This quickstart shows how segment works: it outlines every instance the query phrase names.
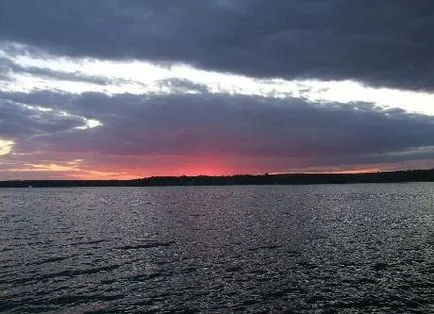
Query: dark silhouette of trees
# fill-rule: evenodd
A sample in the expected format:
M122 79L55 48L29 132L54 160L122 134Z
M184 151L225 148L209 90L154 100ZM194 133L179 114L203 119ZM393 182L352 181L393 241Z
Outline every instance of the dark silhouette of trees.
M163 176L143 178L131 180L24 180L0 181L0 188L49 187L73 187L134 186L197 186L242 185L264 185L279 184L283 185L288 184L296 185L309 184L339 184L362 183L387 183L410 182L434 182L434 169L429 170L416 170L354 174L281 174L275 175L267 173L263 175L243 175L221 176L182 176L178 177L172 176Z

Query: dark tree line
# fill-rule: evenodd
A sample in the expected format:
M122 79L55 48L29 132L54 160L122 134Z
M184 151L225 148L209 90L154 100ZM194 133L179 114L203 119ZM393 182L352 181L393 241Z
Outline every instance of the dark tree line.
M363 183L388 183L411 182L434 182L434 169L429 170L417 170L386 172L355 174L309 174L249 175L215 176L163 176L143 178L131 180L24 180L0 181L0 188L46 187L72 187L133 186L186 186L229 185L267 185L278 184L282 185L323 184L340 184Z

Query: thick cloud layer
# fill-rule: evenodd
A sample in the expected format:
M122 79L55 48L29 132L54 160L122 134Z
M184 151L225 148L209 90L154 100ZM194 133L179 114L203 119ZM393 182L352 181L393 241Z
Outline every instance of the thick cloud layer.
M113 169L122 157L127 164L130 157L137 162L141 158L149 158L157 156L173 156L180 160L192 157L218 159L222 161L250 159L252 164L262 164L261 169L285 170L309 167L390 163L405 160L434 158L434 118L422 115L409 114L401 110L380 110L368 104L343 105L338 103L323 105L303 102L299 99L277 99L241 96L217 95L188 95L148 96L120 95L112 97L96 93L78 95L41 92L33 94L14 94L10 102L25 103L29 106L37 106L43 100L53 111L34 114L34 110L25 110L18 105L2 108L1 123L8 127L0 129L0 137L17 138L23 139L16 146L21 152L29 154L42 147L46 153L68 155L70 159L81 158L83 154L105 156L117 156L115 164L110 165ZM78 117L98 118L104 125L87 131L76 128L84 122ZM69 112L69 116L61 116L58 112ZM7 121L17 121L11 127ZM94 160L94 166L102 160Z
M433 90L434 75L432 31L434 27L434 2L430 0L371 0L357 1L335 0L274 0L270 1L254 0L198 0L184 1L136 0L112 1L64 0L48 1L19 0L0 2L0 40L27 44L60 54L109 58L140 58L162 62L184 62L204 68L240 73L260 77L313 78L327 80L353 79L373 85L415 89Z

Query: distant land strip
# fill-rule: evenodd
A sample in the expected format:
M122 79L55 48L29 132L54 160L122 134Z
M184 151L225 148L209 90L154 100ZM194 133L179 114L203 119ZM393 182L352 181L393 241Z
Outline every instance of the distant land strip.
M235 185L299 185L322 184L342 184L365 183L390 183L413 182L434 182L434 169L428 170L416 170L385 172L346 174L309 174L303 173L281 174L245 175L213 176L199 175L201 176L159 176L127 180L18 180L0 181L0 188L17 188L40 187L101 187L106 186L121 187L134 186L138 187L143 186L212 186Z

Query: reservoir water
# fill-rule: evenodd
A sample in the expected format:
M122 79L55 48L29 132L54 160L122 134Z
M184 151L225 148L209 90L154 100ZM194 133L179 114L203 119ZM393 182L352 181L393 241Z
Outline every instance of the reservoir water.
M0 189L0 312L21 313L50 312L54 313L159 312L193 313L198 312L224 313L236 312L353 313L434 313L434 229L434 183L411 184L320 185L316 186L241 186L209 187Z

